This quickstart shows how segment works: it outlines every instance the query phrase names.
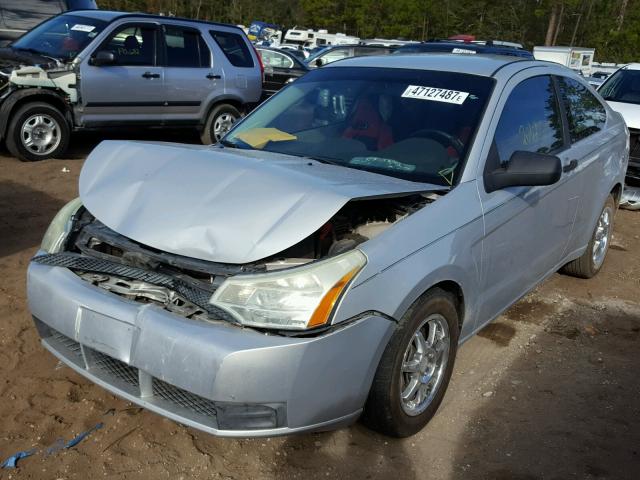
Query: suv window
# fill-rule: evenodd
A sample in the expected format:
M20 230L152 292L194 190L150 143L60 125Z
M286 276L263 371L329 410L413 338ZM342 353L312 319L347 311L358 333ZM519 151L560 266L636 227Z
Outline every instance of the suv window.
M134 25L125 25L116 30L105 44L100 49L114 53L117 65L128 66L155 66L156 36L156 29L154 26Z
M526 151L540 153L550 153L564 145L562 119L552 80L550 76L539 76L523 80L511 93L505 104L496 132L494 140L500 162L504 163L508 162L515 151Z
M209 68L211 65L211 58L210 51L204 40L198 31L174 26L167 25L165 28L165 38L167 57L167 67L173 67L196 68Z
M261 57L264 65L277 68L294 68L294 63L292 59L287 56L281 53L268 50L260 50Z
M254 62L248 47L242 35L236 33L219 31L209 31L212 37L220 47L231 64L236 67L246 67L250 68L254 67Z
M589 136L601 130L604 126L606 119L606 111L604 107L596 97L590 92L586 86L575 80L565 77L559 77L560 89L568 119L571 141L576 142Z

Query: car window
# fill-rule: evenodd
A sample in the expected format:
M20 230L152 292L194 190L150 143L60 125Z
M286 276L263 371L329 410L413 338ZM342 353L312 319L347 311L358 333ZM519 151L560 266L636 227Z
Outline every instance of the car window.
M229 61L233 66L251 68L255 65L248 46L241 34L219 31L210 31L211 35L223 52Z
M210 51L204 40L198 31L174 26L167 25L165 28L165 37L167 60L167 67L200 68L208 68L212 65L210 60L211 56Z
M596 97L590 92L586 86L576 80L565 77L560 77L559 80L561 96L565 105L569 126L571 141L576 142L589 136L601 130L604 126L606 119L606 111L604 107Z
M264 65L277 68L294 68L294 63L292 59L287 56L281 53L268 50L260 50L261 57Z
M539 76L525 80L515 87L509 96L504 106L495 135L494 140L500 162L504 163L508 162L515 151L524 151L540 153L551 153L563 145L563 132L562 119L552 80L550 76Z
M625 103L640 104L640 70L628 70L622 69L615 72L598 90L605 100ZM595 72L592 77L599 78L606 78L606 73L602 72Z
M106 50L114 54L117 65L128 66L155 66L156 38L156 30L154 26L134 25L126 25L117 29L103 45L100 50Z
M323 65L334 62L341 59L348 58L353 56L353 48L340 48L334 49L329 51L324 54L322 54L317 58L321 58Z

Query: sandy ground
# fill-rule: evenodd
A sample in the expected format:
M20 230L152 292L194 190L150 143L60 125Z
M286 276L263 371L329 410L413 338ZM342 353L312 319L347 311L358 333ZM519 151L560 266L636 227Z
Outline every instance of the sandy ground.
M95 137L78 137L70 159L27 164L0 155L0 460L19 450L48 447L59 438L69 438L101 421L105 426L74 448L48 456L40 454L21 461L19 470L0 470L0 478L74 478L178 479L197 478L362 478L445 479L460 478L533 480L538 479L636 479L640 477L640 297L640 212L622 211L618 213L613 247L602 272L594 279L587 281L556 275L461 348L450 387L439 413L424 430L412 438L396 440L377 435L358 425L334 432L283 438L248 440L218 439L136 408L102 390L61 365L40 346L25 300L25 269L54 213L77 193L77 178L85 155L99 139Z

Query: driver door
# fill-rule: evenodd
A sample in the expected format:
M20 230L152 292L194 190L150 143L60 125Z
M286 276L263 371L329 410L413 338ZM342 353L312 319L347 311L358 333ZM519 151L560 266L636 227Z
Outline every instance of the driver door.
M164 70L160 56L160 30L157 24L149 22L119 24L81 65L81 82L80 87L82 108L79 121L84 126L94 126L129 123L140 124L159 124L166 109L166 96L164 90ZM92 59L98 51L107 51L113 53L116 62L108 65L94 65Z
M570 144L564 124L564 114L558 98L556 84L548 74L513 80L516 84L498 110L500 114L488 154L484 171L479 173L479 193L484 213L485 235L483 242L483 301L479 318L489 320L494 318L557 268L571 236L580 197L579 177L568 167L570 163ZM529 187L510 187L487 193L484 178L492 171L508 161L515 151L526 151L556 155L563 161L564 169L561 179L553 185Z

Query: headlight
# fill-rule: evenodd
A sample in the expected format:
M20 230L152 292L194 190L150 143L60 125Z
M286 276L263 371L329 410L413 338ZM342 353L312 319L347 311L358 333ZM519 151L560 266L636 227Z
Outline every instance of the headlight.
M366 256L357 249L326 260L280 272L250 275L241 275L227 279L215 292L210 302L227 311L245 325L259 327L293 329L302 330L327 324L336 303L350 282L366 263Z
M82 205L80 199L76 198L64 206L56 215L50 224L42 240L41 249L50 254L58 253L62 247L71 228L71 219Z

